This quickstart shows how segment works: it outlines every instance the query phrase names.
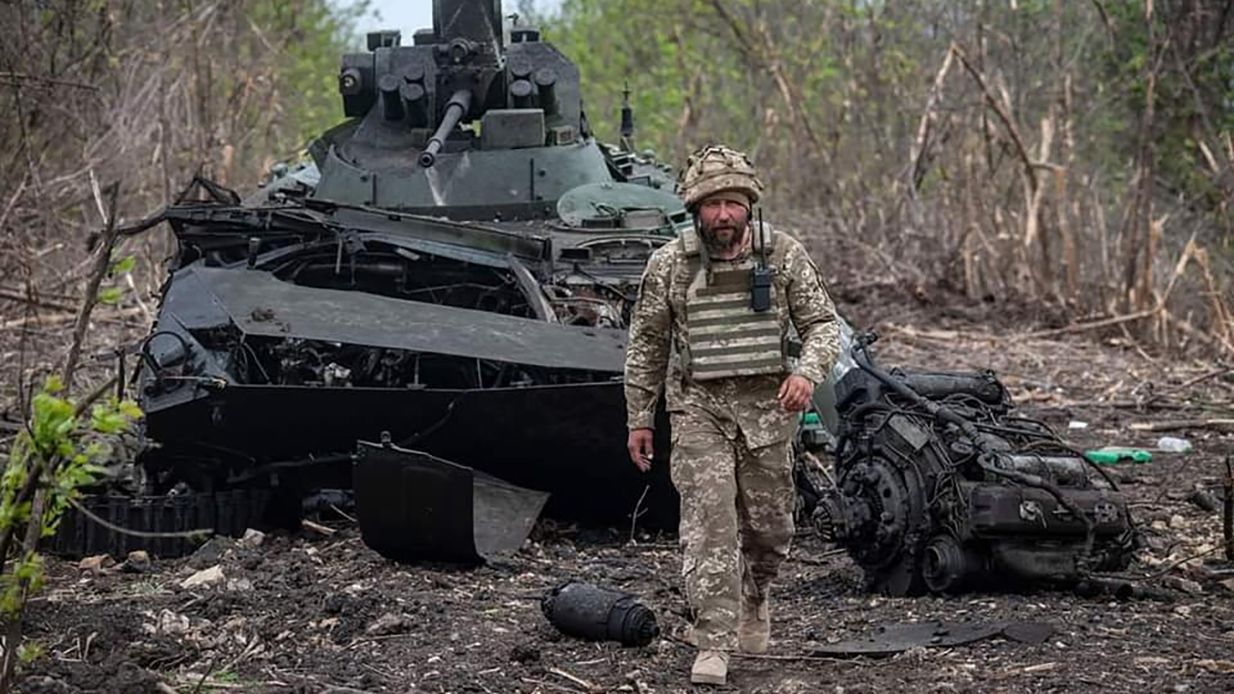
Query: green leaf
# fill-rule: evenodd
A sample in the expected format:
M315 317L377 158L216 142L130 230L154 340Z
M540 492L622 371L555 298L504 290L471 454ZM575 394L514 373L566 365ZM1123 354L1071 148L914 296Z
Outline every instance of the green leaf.
M105 305L116 305L122 297L123 291L117 287L106 287L99 290L98 295L98 302Z
M126 401L119 402L117 406L122 413L132 419L139 419L144 416L144 413L136 403L130 400L124 400Z
M130 272L135 268L136 262L135 256L131 255L127 255L115 261L112 265L110 272L113 275L122 275Z

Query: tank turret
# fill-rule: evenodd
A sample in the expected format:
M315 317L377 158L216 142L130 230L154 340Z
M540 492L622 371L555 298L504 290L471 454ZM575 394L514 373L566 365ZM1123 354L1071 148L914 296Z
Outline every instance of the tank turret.
M322 175L313 197L336 202L443 215L458 219L515 220L553 217L557 200L569 189L586 184L619 181L613 166L588 129L581 103L578 67L539 36L537 28L517 25L503 31L500 0L433 0L434 27L416 32L411 46L402 46L398 32L379 32L369 35L368 52L344 55L339 78L339 89L348 123L325 136L311 150Z

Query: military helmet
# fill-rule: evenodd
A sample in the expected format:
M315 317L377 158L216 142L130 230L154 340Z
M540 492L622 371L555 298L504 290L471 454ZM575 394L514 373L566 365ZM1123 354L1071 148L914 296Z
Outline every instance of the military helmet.
M751 205L760 199L763 184L758 178L754 167L746 154L726 146L712 144L699 149L690 156L678 182L678 187L687 209L693 212L704 198L719 192L739 192L748 197Z

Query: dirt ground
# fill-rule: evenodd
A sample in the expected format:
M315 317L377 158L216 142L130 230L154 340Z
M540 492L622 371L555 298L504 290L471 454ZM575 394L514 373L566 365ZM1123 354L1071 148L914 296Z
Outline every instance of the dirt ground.
M517 692L688 692L687 673L694 651L678 639L685 624L675 537L638 535L631 543L628 529L580 528L542 520L526 546L510 560L472 570L435 565L398 565L365 548L353 523L332 522L334 533L269 534L258 546L215 539L191 558L154 561L146 572L80 570L76 562L50 561L50 584L26 611L26 635L43 646L44 656L25 670L24 692ZM1234 691L1234 567L1223 559L1220 512L1202 509L1204 491L1219 504L1225 457L1234 452L1234 434L1196 428L1164 432L1142 431L1134 425L1201 417L1232 408L1234 375L1211 362L1168 362L1139 351L1127 338L1099 341L1089 335L1039 334L1051 325L1018 312L986 307L963 310L841 297L841 303L856 324L872 326L881 334L880 362L922 368L994 368L1010 388L1022 412L1047 420L1077 446L1126 445L1153 448L1163 433L1190 439L1195 451L1183 454L1155 452L1152 463L1113 468L1150 543L1128 572L1136 589L1131 596L1069 590L897 599L865 595L856 566L803 529L774 589L773 646L767 657L734 657L728 691L785 692L973 691L978 692L1106 691ZM643 649L584 642L558 635L541 614L537 600L543 591L570 577L637 592L656 612L665 635ZM951 621L1016 620L1048 622L1056 632L1039 646L998 639L953 648L915 649L887 659L831 659L810 656L818 646L870 632L880 625L937 619ZM181 581L216 565L224 576L215 585L183 588Z

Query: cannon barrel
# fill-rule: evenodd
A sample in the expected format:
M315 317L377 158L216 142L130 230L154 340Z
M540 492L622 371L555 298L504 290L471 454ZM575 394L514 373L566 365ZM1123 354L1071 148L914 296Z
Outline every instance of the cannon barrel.
M460 89L453 94L447 104L445 111L437 129L427 143L423 151L419 156L418 161L423 168L429 168L435 163L436 155L440 150L446 138L470 108L471 98L471 93L469 89Z

